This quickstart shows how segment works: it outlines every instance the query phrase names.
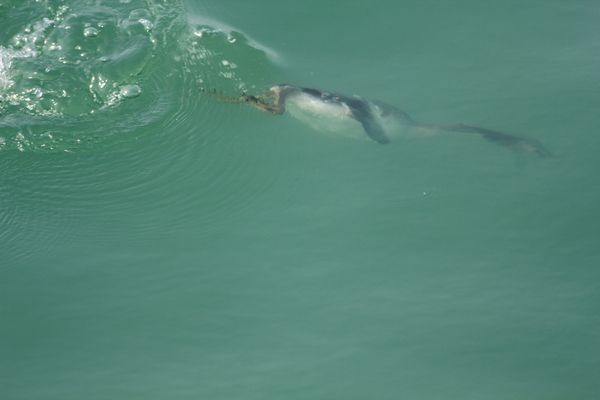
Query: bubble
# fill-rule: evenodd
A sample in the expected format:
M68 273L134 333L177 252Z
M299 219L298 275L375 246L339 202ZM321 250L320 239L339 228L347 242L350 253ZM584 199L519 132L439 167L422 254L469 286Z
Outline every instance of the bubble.
M141 93L141 88L137 85L133 84L131 85L126 85L121 87L120 92L121 96L125 98L133 98L139 96Z
M206 27L199 27L193 31L193 35L199 38L202 38L206 36L210 36L218 32L214 30Z
M4 51L2 47L0 47L0 89L6 89L12 86L13 82L9 79L9 72L11 67L13 56L9 51Z
M86 27L83 32L84 36L87 37L94 37L98 36L99 32L99 30L93 27Z
M25 36L18 34L13 38L13 46L18 49L22 47L27 43L27 39Z
M63 5L59 7L57 11L56 16L58 18L62 17L69 11L69 7L65 5Z
M25 137L22 132L18 132L15 136L15 142L17 146L17 149L22 152L24 151Z
M148 31L152 30L153 26L152 22L144 18L140 18L138 21L144 28L147 32Z
M229 43L233 43L232 44L236 42L236 38L231 35L228 35L227 39Z

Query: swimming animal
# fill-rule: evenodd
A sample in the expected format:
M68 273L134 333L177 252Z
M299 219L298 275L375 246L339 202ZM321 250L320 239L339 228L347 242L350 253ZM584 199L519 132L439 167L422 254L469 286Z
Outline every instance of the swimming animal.
M279 115L287 112L304 121L321 128L329 121L329 126L334 125L338 131L346 129L342 123L349 121L360 124L362 130L369 138L378 143L385 144L390 142L392 136L409 131L422 135L447 132L458 132L478 135L487 140L518 151L533 153L543 157L551 155L541 144L536 141L485 128L461 124L440 125L419 123L414 120L405 112L396 107L377 100L370 100L357 96L351 96L309 88L299 87L286 84L279 84L272 87L265 94L257 96L244 94L239 98L239 102L244 102L263 111Z

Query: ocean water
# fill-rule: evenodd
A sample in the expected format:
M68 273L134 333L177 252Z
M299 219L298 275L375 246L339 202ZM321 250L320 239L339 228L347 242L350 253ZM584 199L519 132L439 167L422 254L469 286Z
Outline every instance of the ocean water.
M0 1L0 399L63 399L595 399L600 391L600 220L598 172L600 168L600 3L586 0L474 1L378 1L56 0ZM518 153L476 137L453 134L399 139L387 145L323 132L287 116L272 116L233 101L244 92L257 95L280 82L378 99L402 108L419 121L436 124L463 123L509 132L543 143L554 157Z

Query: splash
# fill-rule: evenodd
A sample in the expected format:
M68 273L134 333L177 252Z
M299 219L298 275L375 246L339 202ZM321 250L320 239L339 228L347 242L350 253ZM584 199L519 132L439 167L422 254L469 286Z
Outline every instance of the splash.
M114 98L120 86L132 83L151 57L154 39L150 31L143 25L149 23L146 18L136 17L141 13L124 9L119 10L84 2L75 5L47 6L44 17L27 25L11 39L9 47L0 47L3 60L0 69L0 84L3 113L24 113L28 115L53 117L78 116L95 112L107 105L107 99Z
M196 30L195 34L201 38L203 31L215 33L216 32L224 34L229 42L233 44L237 41L236 35L242 35L249 46L262 52L273 62L279 64L283 64L283 58L276 50L260 42L244 32L230 25L216 19L207 16L189 15L187 18L188 24L192 27L200 27L200 30Z
M0 181L0 219L4 253L2 260L25 259L33 248L38 252L68 243L89 226L95 241L111 240L115 229L122 230L121 223L129 214L147 210L142 223L132 228L130 240L144 240L149 232L179 229L199 207L208 210L198 222L209 232L248 207L270 182L248 166L256 162L248 148L254 139L244 133L244 122L235 118L247 109L224 105L200 90L205 86L238 94L244 89L271 83L277 71L267 52L255 47L239 30L225 31L216 26L189 23L189 13L176 1L75 0L28 2L14 1L9 9L6 1L0 1L0 14L7 23L0 32L0 155L3 171ZM164 190L175 181L189 182L203 193ZM106 237L99 237L94 224L86 221L105 223ZM155 211L170 207L180 211L165 213Z
M206 18L188 15L180 2L160 0L69 1L50 0L42 2L24 2L9 9L29 16L6 31L13 32L0 40L0 150L34 151L39 152L74 151L97 146L118 137L120 141L143 126L150 126L170 117L168 113L187 114L191 103L185 99L199 95L199 88L208 87L237 94L272 82L275 62L279 57L273 50L250 39L236 29Z
M9 72L12 62L12 54L6 49L0 47L0 91L6 90L11 86L13 82L9 79L8 74L8 70Z

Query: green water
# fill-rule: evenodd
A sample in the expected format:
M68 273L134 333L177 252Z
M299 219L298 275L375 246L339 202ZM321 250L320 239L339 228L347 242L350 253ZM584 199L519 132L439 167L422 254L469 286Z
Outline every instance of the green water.
M600 6L597 1L375 1L305 1L301 2L189 0L0 1L0 399L596 399L600 391L600 272L598 154L600 146ZM360 95L397 105L419 120L431 123L461 122L512 132L541 142L557 157L545 158L516 153L473 136L410 137L387 145L322 133L287 116L273 116L199 92L212 87L229 96L260 92L279 81Z

